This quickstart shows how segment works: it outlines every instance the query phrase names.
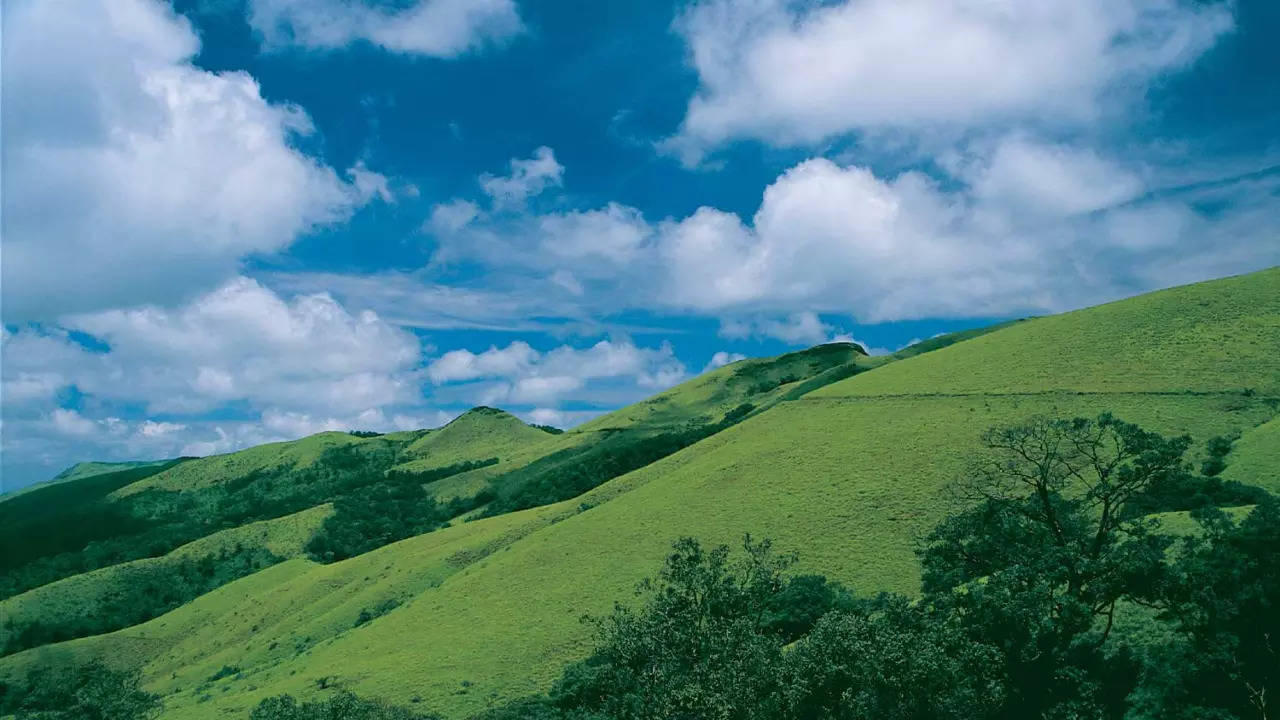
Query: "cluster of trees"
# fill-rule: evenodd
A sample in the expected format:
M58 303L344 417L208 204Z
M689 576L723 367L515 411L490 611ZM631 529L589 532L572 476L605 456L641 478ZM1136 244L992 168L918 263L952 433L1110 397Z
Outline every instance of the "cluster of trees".
M755 408L752 404L745 403L731 410L718 422L692 423L681 429L648 435L644 430L626 430L615 432L590 445L560 451L497 478L493 484L499 488L497 496L485 509L484 516L489 517L548 504L575 497L612 479L655 462L741 421Z
M0 506L0 600L45 583L112 563L116 557L133 558L110 543L114 538L145 532L151 525L147 520L132 513L127 505L109 501L106 497L113 491L166 469L181 461L175 461L159 465L115 471L70 482L50 484L7 499Z
M318 561L331 562L355 556L384 545L434 530L456 517L491 501L494 496L490 490L484 490L469 498L456 498L446 503L438 502L424 490L424 484L457 474L497 463L496 457L483 461L462 463L422 473L388 472L384 479L343 494L334 501L335 513L326 520L317 534L307 545L307 552Z
M238 544L204 556L180 558L157 566L138 569L109 601L93 608L91 612L64 615L56 620L36 618L24 621L10 617L2 619L7 638L0 648L0 656L47 644L109 632L138 624L159 616L230 581L243 577L283 560L265 548L255 547L246 548Z
M19 720L146 720L155 716L160 708L159 697L141 690L137 673L115 670L98 661L72 667L38 669L13 685L0 680L0 717L12 716Z

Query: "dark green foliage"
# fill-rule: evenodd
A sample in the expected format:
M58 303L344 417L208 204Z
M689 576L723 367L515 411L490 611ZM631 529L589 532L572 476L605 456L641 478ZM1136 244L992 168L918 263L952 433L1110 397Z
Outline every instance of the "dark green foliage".
M0 716L12 715L18 720L142 720L155 716L160 707L159 698L140 689L138 674L112 670L99 662L74 667L42 668L34 671L12 686L0 682Z
M772 680L782 663L782 641L766 627L768 605L786 586L782 573L792 560L775 555L768 542L754 543L747 538L742 559L731 563L727 545L705 551L697 541L687 538L678 541L657 579L642 584L640 591L647 601L639 611L619 605L608 617L595 619L600 644L594 656L569 668L550 693L554 705L576 717L626 718L727 718L768 717L766 706L775 690Z
M240 668L237 666L224 665L223 667L208 678L208 682L215 682L225 678L234 676L241 672Z
M1203 475L1212 477L1221 473L1226 467L1225 457L1230 453L1234 440L1230 437L1217 436L1208 440L1207 447L1208 458L1202 464L1201 471Z
M790 577L778 593L768 598L765 605L764 627L767 631L777 634L788 644L808 633L821 617L832 611L850 612L865 605L856 600L846 587L819 575L810 574Z
M395 598L389 598L373 608L363 608L360 613L354 625L358 627L386 614L397 607L401 606L401 601Z
M560 428L549 425L535 424L531 426L549 434L556 435L564 434L565 430Z
M638 430L627 430L611 433L592 444L559 451L495 479L494 485L498 490L497 498L485 509L484 516L488 517L556 502L577 496L614 478L648 465L716 433L740 421L755 408L752 404L745 403L729 411L718 423L691 424L683 429L651 434Z
M1231 480L1224 480L1216 476L1196 476L1189 473L1184 473L1170 478L1158 488L1153 488L1131 499L1126 511L1131 518L1162 512L1193 510L1220 507L1232 507L1257 504L1270 496L1265 489Z
M47 644L109 632L138 624L159 616L223 584L279 562L280 558L262 548L246 548L237 546L198 558L186 558L151 569L137 576L109 603L61 622L36 621L20 625L7 618L4 623L10 635L6 644L0 648L0 656Z
M836 612L826 615L786 658L780 685L779 717L813 720L840 719L912 720L917 718L966 720L992 717L1001 705L1003 690L998 650L992 646L972 641L953 617L913 605L900 598L888 598L880 610L862 613Z
M638 610L620 606L608 617L596 619L599 644L593 656L566 669L546 700L530 699L515 706L535 717L605 720L654 720L672 718L739 720L900 720L987 717L1000 706L1002 689L997 649L972 641L954 619L889 595L858 602L842 587L817 575L785 576L793 558L776 555L768 542L744 541L744 551L735 562L724 545L708 551L688 537L677 542L658 578L640 585L644 603ZM480 717L495 719L523 717L510 708ZM789 653L783 648L799 638Z
M1179 631L1177 641L1154 652L1146 670L1150 685L1140 697L1149 716L1182 720L1197 718L1265 718L1275 715L1280 699L1280 502L1267 497L1238 526L1220 511L1211 509L1197 513L1205 535L1184 540L1167 583L1160 594L1164 617Z
M300 703L291 696L283 695L262 700L250 714L250 720L437 720L438 715L417 713L408 709L372 700L362 699L347 691L341 691L332 697L325 700Z
M159 465L127 469L45 486L0 502L0 599L46 582L98 567L93 557L83 557L81 551L88 545L121 535L136 533L148 527L147 520L133 516L127 508L106 499L111 492L167 469L183 460L176 460ZM40 566L25 572L23 566Z
M423 473L388 472L383 480L342 495L334 502L335 513L325 521L321 529L307 545L307 552L317 561L330 562L355 556L384 545L436 529L451 519L493 500L492 492L484 491L469 499L457 499L442 505L426 493L422 484L495 463L497 458L478 462L467 462Z
M956 613L975 642L992 643L1002 650L1008 697L1002 717L1068 717L1107 714L1115 698L1111 683L1133 670L1109 664L1101 651L1111 632L1117 603L1149 597L1163 572L1168 538L1151 532L1151 522L1128 518L1128 501L1181 475L1187 438L1166 439L1104 414L1095 420L1038 419L1021 426L990 431L983 436L988 451L959 485L960 496L978 504L944 521L928 538L921 552L924 590L931 601Z
M352 431L348 431L348 434L360 438L369 438L382 436L384 433L372 431L354 430Z

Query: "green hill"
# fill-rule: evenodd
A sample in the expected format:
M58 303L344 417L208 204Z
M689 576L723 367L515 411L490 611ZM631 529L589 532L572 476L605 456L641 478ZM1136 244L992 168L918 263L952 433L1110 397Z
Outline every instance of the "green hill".
M1161 292L1075 312L1013 323L883 359L867 358L851 345L825 346L771 360L736 363L562 435L475 441L475 448L498 448L499 464L476 471L477 485L513 493L588 461L604 466L660 439L692 432L697 440L558 503L436 530L329 566L298 558L239 579L153 621L109 634L31 650L0 660L0 672L11 672L68 655L95 656L142 670L148 688L165 695L164 718L242 717L263 696L285 692L308 697L331 685L460 717L542 689L589 646L581 614L603 612L655 569L673 537L692 534L710 542L732 542L745 532L771 537L782 549L800 552L802 568L822 572L865 594L884 589L913 594L919 586L914 540L951 509L943 487L961 472L983 429L1038 415L1093 415L1106 411L1166 434L1190 434L1199 461L1211 437L1235 437L1222 475L1277 490L1277 414L1280 402L1280 268ZM440 432L363 447L361 457L405 457L406 448L425 445ZM181 493L176 476L195 461L142 481ZM225 664L236 672L209 680Z

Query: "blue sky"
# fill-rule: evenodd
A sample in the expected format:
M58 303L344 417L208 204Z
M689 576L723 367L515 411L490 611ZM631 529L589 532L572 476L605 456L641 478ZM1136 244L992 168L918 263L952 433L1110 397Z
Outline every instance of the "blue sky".
M503 406L533 421L570 426L741 356L769 355L834 339L854 339L880 353L935 334L1021 316L1064 311L1167 286L1258 269L1280 263L1280 52L1280 7L1264 0L1046 0L1036 3L959 0L722 0L583 3L500 0L19 0L4 5L2 458L4 490L46 478L73 462L214 453L334 428L391 429L436 426L476 403Z

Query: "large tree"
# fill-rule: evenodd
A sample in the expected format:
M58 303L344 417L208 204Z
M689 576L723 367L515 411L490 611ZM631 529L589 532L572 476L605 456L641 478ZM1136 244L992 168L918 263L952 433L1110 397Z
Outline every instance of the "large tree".
M1102 652L1114 626L1117 605L1125 600L1149 601L1163 572L1168 538L1153 532L1155 522L1126 511L1130 502L1169 483L1181 481L1186 472L1182 458L1189 444L1188 437L1166 438L1105 414L1095 419L1034 419L1022 425L990 430L982 438L985 450L956 485L956 495L967 507L942 523L928 536L921 550L924 591L933 603L951 608L976 639L995 644L1003 653L1008 694L1005 716L1081 718L1110 715L1122 704L1136 668L1124 655Z

